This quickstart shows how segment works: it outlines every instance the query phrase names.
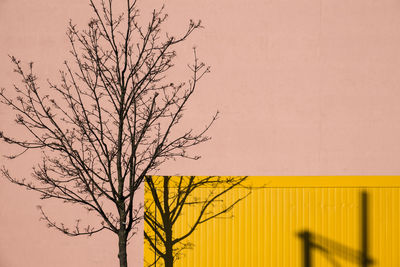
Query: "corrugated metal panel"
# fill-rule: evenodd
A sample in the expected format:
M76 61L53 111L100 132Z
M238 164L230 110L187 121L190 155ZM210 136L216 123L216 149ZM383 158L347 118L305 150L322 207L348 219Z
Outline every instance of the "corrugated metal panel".
M237 204L230 214L222 218L212 220L200 226L187 241L193 243L193 248L185 250L182 257L176 262L174 266L216 266L220 267L227 266L302 266L302 240L297 233L308 229L315 237L314 241L327 250L314 249L312 254L314 266L362 266L352 261L354 253L360 249L361 215L360 196L363 191L367 192L369 201L369 232L370 248L369 253L375 262L372 266L400 266L400 181L400 177L359 177L249 177L249 185L253 186L252 193L245 199ZM175 234L184 233L197 210L187 208L174 229ZM225 202L231 202L247 193L247 189L237 188L225 195ZM203 188L196 193L200 197L204 197L209 189ZM154 257L145 246L145 257ZM163 266L160 262L157 266Z

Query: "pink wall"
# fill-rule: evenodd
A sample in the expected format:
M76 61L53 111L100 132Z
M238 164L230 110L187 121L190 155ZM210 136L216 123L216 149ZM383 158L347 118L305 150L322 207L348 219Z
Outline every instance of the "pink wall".
M382 175L399 174L400 137L400 2L396 0L319 0L288 1L284 0L219 1L169 0L166 7L170 15L168 27L171 31L182 32L189 18L202 18L205 29L198 32L183 46L178 63L186 64L190 59L191 47L196 44L199 56L212 66L212 73L203 80L191 103L185 122L195 128L203 126L215 110L221 110L221 116L210 133L213 140L195 149L203 158L197 162L189 161L170 162L163 167L160 174L275 175ZM42 203L35 193L25 191L0 178L0 266L10 267L33 266L117 266L116 240L111 234L103 234L90 238L69 238L46 228L43 222L38 222L39 214L35 206L41 203L57 218L72 218L76 211L72 209L66 209L59 203ZM66 28L69 18L81 25L86 24L89 9L86 1L78 0L62 1L40 0L2 0L0 4L0 87L11 88L12 82L18 82L6 54L12 54L26 61L34 61L40 78L44 81L48 77L56 81L57 70L67 56ZM32 154L15 163L1 159L0 165L6 164L17 175L29 177L30 168L38 156ZM129 247L131 266L141 266L141 236L136 243ZM0 107L0 128L20 132L11 124L12 118L4 107ZM146 6L161 5L160 0L146 1ZM12 148L0 144L1 154Z

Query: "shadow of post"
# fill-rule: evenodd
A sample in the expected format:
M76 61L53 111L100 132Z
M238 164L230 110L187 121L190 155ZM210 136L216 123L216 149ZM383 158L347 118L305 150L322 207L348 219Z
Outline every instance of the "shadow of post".
M366 191L362 191L360 198L361 205L360 218L360 249L356 250L322 236L319 235L307 230L302 231L297 234L302 242L302 254L303 256L302 267L313 267L313 258L312 256L314 251L318 251L323 254L332 265L333 266L341 266L335 259L336 255L348 261L356 263L361 267L371 267L374 263L369 254L369 247L368 202L368 195Z

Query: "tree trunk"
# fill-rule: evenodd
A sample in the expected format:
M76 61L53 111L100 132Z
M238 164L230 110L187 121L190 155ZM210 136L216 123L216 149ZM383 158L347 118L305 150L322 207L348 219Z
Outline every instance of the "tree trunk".
M173 267L173 253L172 244L166 244L166 250L164 259L164 263L165 267Z
M172 224L170 216L169 203L169 184L170 177L166 176L164 176L164 214L163 221L165 232L165 250L166 248L164 259L165 267L173 267L174 258L173 257L173 243L172 228Z
M126 267L128 266L127 261L127 253L126 249L127 245L127 240L125 235L126 234L121 232L118 234L119 242L119 252L118 256L120 264L120 267Z
M164 257L165 267L173 267L174 258L173 255L173 247L172 228L169 221L166 224L165 234L166 232L165 241L165 255Z

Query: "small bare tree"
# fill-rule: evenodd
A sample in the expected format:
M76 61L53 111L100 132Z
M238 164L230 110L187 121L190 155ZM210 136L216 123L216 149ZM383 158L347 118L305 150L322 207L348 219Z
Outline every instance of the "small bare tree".
M0 131L0 138L8 144L16 145L23 149L7 157L12 159L32 150L40 150L43 156L41 162L33 170L33 179L23 179L12 176L7 168L2 167L2 174L12 182L40 193L42 199L57 199L84 207L99 218L98 225L90 224L82 228L77 220L76 226L68 227L54 221L41 209L43 219L51 226L70 236L91 235L106 229L118 235L119 257L120 267L127 266L127 240L135 231L135 226L142 217L139 204L142 200L134 198L145 177L167 160L179 158L199 158L186 153L187 149L210 139L205 134L216 118L217 113L205 127L197 133L190 129L179 134L176 130L189 99L195 90L198 82L210 69L199 61L194 50L194 63L188 66L192 74L188 82L174 83L166 79L168 72L173 66L176 45L186 40L202 24L191 21L183 34L177 37L162 33L161 27L167 16L162 9L153 11L150 21L146 24L138 23L139 11L135 0L126 0L126 12L114 15L112 0L102 0L97 4L90 0L90 6L95 14L85 30L79 31L75 25L70 23L67 34L71 47L72 63L65 62L65 69L60 71L61 81L58 85L49 81L47 91L40 88L31 62L26 70L18 59L11 57L16 72L22 79L22 86L15 85L16 97L8 96L3 88L0 92L1 102L10 107L16 116L16 124L22 126L27 134L27 139L19 139Z
M226 203L223 197L230 191L235 188L246 187L243 182L248 178L245 176L234 176L230 177L216 176L201 177L191 176L174 177L168 176L154 177L147 177L145 190L147 194L145 204L145 239L156 256L153 263L148 263L148 266L153 266L162 258L165 267L173 267L174 262L178 259L184 249L190 247L190 243L184 241L197 229L199 225L217 217L227 213L240 201L248 195L250 191L236 199L230 203ZM177 234L174 230L174 226L179 224L179 218L187 211L194 212L194 216L190 218L191 222L186 226L186 232ZM204 190L203 194L199 194L200 190Z

